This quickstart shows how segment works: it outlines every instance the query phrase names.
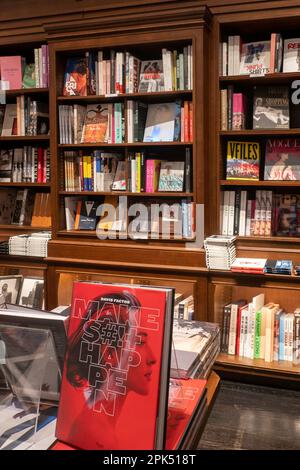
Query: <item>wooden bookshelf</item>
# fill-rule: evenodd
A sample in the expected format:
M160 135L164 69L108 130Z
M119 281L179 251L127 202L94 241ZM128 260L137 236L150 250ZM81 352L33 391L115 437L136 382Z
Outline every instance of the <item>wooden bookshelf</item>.
M251 136L290 136L297 135L300 133L300 129L296 128L291 128L293 129L252 129L238 130L220 131L220 135L223 136L229 136L227 137L236 136L246 136L244 137Z
M250 359L231 355L222 353L218 357L216 363L216 370L220 366L224 365L251 370L256 370L263 371L269 373L274 373L291 375L295 375L295 380L300 381L300 370L299 366L295 365L291 362L287 361L280 361L266 362L261 359Z
M297 181L267 181L235 180L220 180L220 184L221 186L225 186L250 187L284 187L299 188L299 182Z
M13 143L14 142L38 142L45 141L45 142L50 140L50 136L48 135L27 136L19 136L12 135L14 136L1 136L0 139L0 143L3 142L9 142Z
M108 196L106 195L115 196L141 197L165 197L174 198L193 197L193 193L179 192L163 192L165 191L149 193L145 192L140 192L118 191L101 192L91 191L59 191L60 196L61 195L97 195L102 196L100 195Z
M69 144L58 144L58 148L67 149L93 148L137 148L142 147L140 148L155 147L175 147L190 146L194 145L190 142L175 142L150 142L118 143L107 143L103 142L95 143L91 143Z
M60 102L76 102L80 103L103 102L108 102L122 100L132 100L155 101L163 99L174 99L183 97L188 98L192 98L193 90L174 90L172 91L146 92L144 93L140 92L134 93L119 93L103 95L72 96L58 96L57 101Z
M15 97L21 95L48 95L49 93L49 88L24 88L20 89L17 89L7 90L4 92L7 97Z
M41 183L23 182L0 182L0 187L27 187L40 189L43 188L49 188L51 187L50 183Z

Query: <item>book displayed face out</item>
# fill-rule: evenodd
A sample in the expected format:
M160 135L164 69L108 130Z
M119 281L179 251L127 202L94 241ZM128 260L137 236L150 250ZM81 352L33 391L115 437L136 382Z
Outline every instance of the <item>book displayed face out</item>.
M81 449L163 449L166 419L170 349L171 341L170 337L173 293L171 289L150 288L127 285L114 285L97 283L75 282L73 289L72 307L68 337L68 344L63 377L56 435L62 441Z

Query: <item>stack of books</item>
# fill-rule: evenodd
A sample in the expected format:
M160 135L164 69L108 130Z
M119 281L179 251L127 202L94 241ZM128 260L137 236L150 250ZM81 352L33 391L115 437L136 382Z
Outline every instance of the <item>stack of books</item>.
M13 236L9 238L9 254L12 255L26 256L41 257L47 257L47 253L48 243L51 238L51 232L44 231L42 232L38 232L27 235L21 235Z
M295 268L296 275L300 275L300 265L296 265Z
M269 259L266 263L265 268L265 272L269 274L278 274L291 275L293 271L293 264L291 260L273 260Z
M1 241L0 244L0 255L4 255L9 254L9 245L7 240L3 241Z
M206 255L206 264L209 269L231 270L229 269L236 258L236 249L235 245L236 237L234 236L214 235L205 239L204 244Z
M265 270L265 266L267 261L267 259L255 258L236 258L236 260L232 263L231 267L231 271L236 272L252 273L257 274L264 274Z
M189 378L206 378L210 371L216 358L220 351L220 330L217 324L199 321L174 320L173 325L173 337L172 341L173 345L171 359L171 377L184 379Z

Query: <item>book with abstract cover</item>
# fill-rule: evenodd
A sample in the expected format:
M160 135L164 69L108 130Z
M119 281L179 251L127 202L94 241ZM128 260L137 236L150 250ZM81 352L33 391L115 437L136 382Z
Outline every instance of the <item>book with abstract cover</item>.
M70 323L68 334L68 344L63 375L56 433L57 438L63 442L82 449L97 450L163 449L164 445L168 400L170 348L174 289L91 282L74 282Z
M149 142L174 141L175 122L177 107L175 102L170 103L160 103L150 104L148 107L147 117L146 122L144 134L144 142Z
M184 169L185 165L184 162L179 162L161 161L158 191L183 191L184 179Z
M94 105L87 105L86 112L81 141L83 143L92 143L107 142L108 117L108 107L101 104L96 104Z
M273 212L273 235L278 236L291 236L300 237L300 194L276 194L276 192L273 196L274 201Z
M65 71L64 82L63 95L66 96L87 96L87 62L86 57L73 57L67 59Z
M227 156L226 179L229 180L259 180L260 145L259 142L250 142L228 141L227 144Z
M290 122L289 99L289 89L285 86L274 86L270 87L256 87L254 90L253 113L253 129L289 129Z
M246 74L257 75L264 75L270 72L270 41L262 41L256 42L246 43L242 45L241 57L240 66L240 74L242 75Z
M163 65L162 60L149 60L143 61L141 63L140 73L139 92L151 92L164 91L164 82Z
M295 138L291 139L267 139L264 175L264 180L282 181L286 180L295 181L300 181L300 140Z

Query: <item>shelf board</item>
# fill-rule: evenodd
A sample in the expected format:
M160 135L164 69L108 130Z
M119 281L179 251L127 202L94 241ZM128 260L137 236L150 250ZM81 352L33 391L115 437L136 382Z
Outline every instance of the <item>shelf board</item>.
M42 183L24 182L0 182L0 187L29 187L46 188L50 188L50 183Z
M190 97L192 96L192 90L176 90L173 91L145 92L116 94L100 95L76 96L58 96L57 99L58 102L97 102L116 101L126 99L140 99L150 100L162 98L169 98L173 99L177 97L185 96Z
M161 147L175 146L173 147L180 146L190 146L194 144L190 142L146 142L124 143L99 143L91 143L69 144L58 144L59 148L71 149L78 148L78 149L83 148L101 148L107 147L114 148L112 147L123 148L149 147L163 146Z
M127 236L121 241L127 241L134 242L138 241L145 242L160 242L167 243L165 242L174 243L172 242L180 243L184 243L194 241L194 239L182 239L178 240L173 239L151 238L149 235L149 238L132 238L126 234L127 232L121 234ZM89 237L97 239L97 234L96 230L70 230L62 229L57 232L57 235L62 236L81 237L81 238L85 237ZM119 237L122 232L116 232ZM112 241L120 241L118 238Z
M296 243L300 243L300 237L294 237L270 236L237 236L237 239L243 241L257 241L261 242L262 241L281 242Z
M231 366L251 368L252 369L262 369L271 371L284 372L294 374L300 374L300 366L296 366L292 363L288 361L280 361L266 362L262 359L253 359L245 358L227 354L221 353L218 357L216 361L217 364L226 364Z
M14 230L21 231L40 231L51 230L51 227L37 227L22 225L16 225L12 224L2 225L0 223L0 229L3 230L7 230L16 231Z
M49 92L49 88L25 88L23 89L16 89L3 91L2 93L4 93L8 96L28 95L35 94L48 94Z
M260 186L265 187L300 187L300 181L263 181L243 180L220 180L220 185L223 186L252 186L256 187Z
M140 192L118 191L101 192L89 191L59 191L59 194L64 196L71 195L92 195L107 196L105 195L114 196L118 196L141 197L179 197L177 198L186 197L193 197L193 193L181 192L155 192L151 193L147 192Z
M223 76L219 77L220 83L239 83L244 84L255 85L271 83L288 83L294 80L300 79L300 72L292 72L286 73L280 72L282 73L270 73L263 76L238 75L230 76Z
M253 136L258 136L279 135L277 136L284 135L296 135L300 134L300 128L294 128L292 129L255 129L235 130L219 131L220 136Z
M8 142L21 141L30 141L28 142L35 141L49 141L50 137L49 135L28 136L19 136L13 135L11 136L1 136L0 138L0 142L3 141L3 142L8 141Z

